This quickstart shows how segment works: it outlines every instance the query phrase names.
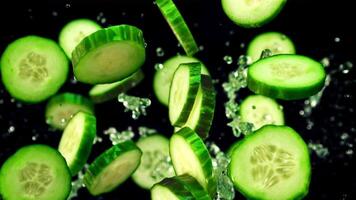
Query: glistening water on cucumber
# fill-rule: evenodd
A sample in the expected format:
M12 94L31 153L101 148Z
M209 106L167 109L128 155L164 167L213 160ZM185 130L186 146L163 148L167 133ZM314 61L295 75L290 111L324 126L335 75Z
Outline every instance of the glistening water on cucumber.
M306 98L315 94L323 88L326 76L324 67L318 62L308 57L299 55L276 55L257 61L248 68L247 80L249 89L258 94L264 95L273 98L287 100L293 100Z
M248 199L256 199L267 200L272 199L276 200L295 199L302 199L308 192L311 174L311 168L308 147L298 133L291 128L286 126L267 125L258 130L254 133L244 138L239 145L235 146L231 154L231 162L229 168L229 174L236 188Z
M63 200L67 198L71 190L71 176L65 160L57 150L45 145L30 145L21 148L6 160L2 166L0 172L0 191L1 195L4 200L50 200Z
M2 81L6 89L11 95L13 97L21 101L31 103L37 103L45 100L57 92L67 79L69 64L67 59L61 48L53 41L49 39L37 36L28 36L17 39L8 45L1 57L1 71Z
M97 31L83 39L76 47L72 54L72 60L75 76L77 80L84 83L93 84L112 83L123 79L129 76L139 69L143 64L145 60L145 44L142 31L135 26L127 25L117 25Z

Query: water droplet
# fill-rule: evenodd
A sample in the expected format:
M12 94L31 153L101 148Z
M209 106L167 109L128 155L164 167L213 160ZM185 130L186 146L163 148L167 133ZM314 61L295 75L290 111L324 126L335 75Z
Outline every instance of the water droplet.
M131 115L133 119L138 119L140 115L146 115L146 108L150 106L151 104L151 103L150 99L146 98L143 98L132 96L127 95L123 93L122 93L118 95L118 101L123 104L125 108L125 112L131 111L132 115Z
M107 19L103 17L102 19L101 17L100 23L102 24L106 23Z
M203 51L204 50L204 46L202 45L200 45L199 48L200 51Z
M240 46L241 49L245 48L245 43L241 43Z
M163 57L165 53L163 49L164 48L159 47L157 48L156 49L156 55L159 57Z
M229 47L230 45L230 41L226 41L225 44L226 47Z
M340 42L342 40L338 37L335 37L334 40L336 43Z
M272 51L269 49L264 49L261 54L260 59L263 59L269 57L273 55Z
M353 155L354 151L352 149L348 149L346 152L347 155Z
M308 145L309 149L315 152L318 157L320 158L324 158L329 155L329 151L328 148L324 147L321 143L316 143L310 142Z
M138 129L139 135L142 137L146 137L153 134L157 133L157 130L142 126L141 125Z
M225 55L227 56L223 56L225 57L223 58L227 65L228 64L229 65L233 63L233 60L231 56Z
M161 63L156 63L154 66L155 70L159 70L163 69L164 65Z
M125 12L120 13L123 15L121 16L126 16L128 14Z
M58 12L56 11L52 11L52 16L57 17L58 16Z
M323 66L325 67L329 67L330 66L330 62L329 58L326 57L324 58L320 61Z
M8 129L8 133L10 134L14 132L15 131L15 127L14 126L10 126Z
M70 8L71 6L71 4L70 3L66 3L65 6L65 8Z

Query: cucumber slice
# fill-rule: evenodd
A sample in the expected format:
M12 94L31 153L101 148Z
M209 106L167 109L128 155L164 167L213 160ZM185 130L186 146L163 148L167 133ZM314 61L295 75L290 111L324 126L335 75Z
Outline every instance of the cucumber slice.
M51 126L60 130L63 130L66 126L71 117L75 114L80 111L89 113L94 115L94 106L92 102L88 99L78 94L70 93L63 93L55 96L51 98L47 104L45 113L46 121Z
M188 174L195 178L211 196L214 196L216 191L216 182L214 177L213 170L212 161L209 153L203 141L198 134L188 127L184 127L177 132L173 134L170 140L170 153L174 169L177 175Z
M155 183L160 182L163 178L171 177L175 175L173 171L162 171L159 173L163 176L153 178L152 173L160 162L167 162L167 158L169 158L169 140L165 137L156 133L155 135L151 135L140 139L136 144L141 150L143 152L140 165L132 176L134 182L144 189L150 189Z
M258 94L284 100L293 100L306 98L315 94L323 88L326 76L325 70L319 62L307 57L299 55L276 55L261 60L251 65L248 69L248 88Z
M229 168L229 174L236 188L248 199L274 200L297 199L302 199L308 192L311 174L311 170L309 154L307 146L299 134L289 127L283 126L267 125L258 130L254 133L244 138L241 144L235 147L231 156L231 162Z
M96 23L96 22L89 19L76 19L66 24L62 29L59 35L59 44L62 48L68 57L69 58L71 59L73 50L74 50L77 45L87 36L101 29L102 29L100 25Z
M123 79L129 76L139 69L143 64L145 60L145 49L143 35L141 30L133 26L127 25L117 25L119 26L114 26L100 30L84 38L76 47L72 54L72 59L74 70L74 74L78 81L91 84L112 83Z
M136 169L139 165L142 153L138 147L131 141L125 141L127 142L120 143L112 147L106 151L97 158L94 161L89 167L87 171L84 176L84 182L87 188L91 194L95 196L112 191L119 185L127 179Z
M184 175L176 176L171 178L167 178L156 184L154 186L151 190L151 200L185 200L189 199L204 200L211 200L211 198L201 185L198 183L196 179L189 175L183 174Z
M174 73L180 64L187 63L200 62L202 62L197 59L193 57L177 55L179 56L176 56L172 57L163 63L163 68L155 72L153 86L155 94L159 101L164 105L168 106L169 102L169 92ZM209 73L207 69L203 63L201 63L201 73L204 74L209 75Z
M37 103L45 100L56 93L64 83L67 78L69 67L69 63L61 48L53 41L49 39L36 36L27 36L16 40L7 46L1 58L1 70L2 80L6 89L11 95L13 97L21 101L32 103Z
M252 40L248 46L247 51L247 56L251 57L252 62L259 60L263 51L263 50L268 49L271 51L272 55L283 54L295 54L296 52L295 46L290 38L283 34L278 32L268 32L257 35L253 40Z
M194 105L191 111L188 119L184 126L189 127L199 134L200 138L206 139L209 135L209 131L213 120L215 107L216 97L216 93L213 85L212 80L209 76L205 75L201 75L201 83L195 100Z
M30 145L21 148L14 154L5 161L0 170L0 192L4 200L62 200L67 198L71 190L71 176L65 160L57 150L45 145Z
M250 95L241 103L240 108L240 113L241 121L245 122L249 122L254 125L253 130L256 130L260 128L265 125L271 124L276 125L284 125L284 114L280 105L273 99L260 95Z
M225 13L234 23L242 27L247 28L253 28L260 27L265 24L269 22L278 15L284 6L287 0L266 0L262 1L258 0L222 0L222 6Z
M169 118L172 126L182 126L186 122L193 107L196 96L200 85L201 77L201 64L197 62L195 63L185 63L180 65L175 72L172 81L170 90L169 103Z
M63 156L65 158L71 172L72 176L76 175L84 166L86 163L90 154L96 133L96 118L91 114L86 113L82 112L78 112L69 122L64 131L59 144L58 150Z
M117 98L117 96L121 93L127 92L130 89L134 87L140 83L143 80L144 76L143 72L139 69L138 71L123 80L112 83L104 84L100 84L93 86L93 88L89 91L89 95L93 101L93 102L97 103L101 103Z
M199 49L195 41L193 36L190 31L187 25L178 9L172 0L155 0L156 3L162 14L171 28L176 37L188 56L192 56L199 51Z

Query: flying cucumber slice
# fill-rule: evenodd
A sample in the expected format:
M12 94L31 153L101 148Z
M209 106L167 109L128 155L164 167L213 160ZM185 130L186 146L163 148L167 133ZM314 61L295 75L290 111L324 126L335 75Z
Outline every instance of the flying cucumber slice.
M188 118L192 108L193 108L195 99L200 85L201 77L201 64L197 62L195 63L185 63L180 65L175 72L172 81L170 90L169 103L169 118L172 126L180 126L184 125Z
M75 114L80 111L86 112L94 115L94 106L92 102L88 99L78 94L70 93L63 93L55 96L51 98L47 104L45 113L46 121L48 124L55 128L62 130L65 128L71 117Z
M283 54L295 54L296 52L295 46L290 38L283 34L278 32L268 32L257 35L253 40L252 40L248 46L247 51L247 56L251 57L252 62L259 60L263 51L263 50L268 49L271 51L272 55Z
M249 89L256 93L273 98L288 100L304 99L317 93L323 88L326 76L324 68L319 62L307 57L299 55L276 55L257 61L248 68L248 73L247 80Z
M184 175L176 176L171 178L167 178L156 184L152 187L151 192L151 200L185 200L189 199L204 200L210 200L212 199L202 186L198 183L196 179L191 176L187 174L182 174Z
M1 195L4 200L62 200L67 198L71 190L71 176L65 160L57 150L45 145L30 145L21 148L6 160L2 166L0 172L0 191Z
M143 80L144 76L143 72L139 69L138 71L126 78L120 81L114 82L115 83L101 84L96 85L89 91L89 95L93 101L93 102L97 103L101 103L117 98L117 96L121 93L127 92L129 90L137 85Z
M215 107L216 97L216 93L213 85L212 80L209 76L205 75L201 75L201 83L194 104L193 108L192 108L188 119L184 126L189 127L199 134L202 139L206 139L209 135L209 131L213 120Z
M178 55L170 58L166 61L163 64L163 68L158 70L155 72L153 86L155 94L159 101L164 105L168 106L169 102L169 92L174 73L180 64L187 63L200 62L201 64L201 73L204 74L209 75L209 73L207 69L203 63L197 59L193 57L185 56Z
M174 169L177 175L188 174L195 178L212 197L215 195L216 189L216 182L214 177L213 170L212 161L209 153L203 141L198 134L188 127L184 127L177 132L173 134L170 140L170 153Z
M84 83L95 84L110 83L119 81L129 76L139 69L143 64L145 60L145 45L142 31L134 26L126 25L119 25L103 29L93 33L82 40L75 49L72 54L72 59L75 77L80 81Z
M262 0L264 1L256 0L222 0L222 6L225 13L229 18L231 20L236 24L242 27L247 28L253 28L260 27L265 24L269 22L277 16L280 12L284 6L287 0Z
M72 176L76 175L84 166L86 163L90 154L92 147L96 134L96 118L92 114L81 112L77 112L69 122L64 131L59 144L58 150L63 156L66 160L68 166L71 172Z
M45 100L56 93L65 82L68 75L69 63L61 48L53 41L46 38L35 36L26 36L14 41L7 46L1 57L1 74L3 83L6 89L10 94L13 97L21 101L29 103L37 103Z
M274 200L297 199L302 199L308 192L311 174L311 167L308 148L302 138L292 128L285 126L266 125L254 133L244 138L239 145L234 148L231 157L231 162L229 168L229 174L236 188L248 199Z
M155 0L156 3L162 14L171 28L176 37L188 56L192 56L199 51L199 49L195 41L193 36L190 31L187 25L178 9L172 0Z
M91 194L95 196L112 191L128 178L131 176L131 175L137 168L139 166L142 153L140 149L131 141L127 141L113 146L98 157L90 165L84 176L84 182L87 188Z
M68 57L69 58L71 59L73 50L74 50L77 45L87 36L101 29L102 29L100 25L94 21L93 21L89 19L78 19L71 21L64 26L61 31L59 35L59 44L62 48Z
M265 125L271 124L278 125L284 125L284 117L283 108L273 99L260 95L250 95L241 103L240 108L240 113L241 121L246 122L252 123L254 125L253 130L256 130L260 128Z
M170 159L169 154L169 140L165 137L159 134L156 134L141 138L136 144L140 148L142 152L142 156L140 165L132 176L134 182L144 189L150 189L155 183L160 182L163 178L171 177L175 175L173 169L171 172L168 168L166 169L160 168L161 171L157 174L154 173L154 170L157 170L157 167L163 163L163 165L169 165L168 160Z

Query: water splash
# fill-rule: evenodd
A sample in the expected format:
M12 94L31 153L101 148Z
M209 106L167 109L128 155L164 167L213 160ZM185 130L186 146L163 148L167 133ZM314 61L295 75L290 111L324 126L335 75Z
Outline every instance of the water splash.
M315 143L312 142L308 143L308 146L311 151L314 151L319 158L326 158L329 154L329 150L326 146L325 148L324 145L320 143Z
M159 181L165 178L174 176L175 174L172 162L170 156L164 156L161 154L155 154L157 155L153 155L158 161L156 162L152 168L153 169L150 174L151 178L152 178L155 180ZM158 158L160 159L157 159Z
M88 169L89 165L87 164L85 164L84 169L80 171L79 171L77 179L73 181L72 182L71 184L72 186L70 194L67 199L68 200L70 200L78 196L78 192L81 188L85 187L84 180L84 170L86 171Z
M146 115L146 108L151 105L151 103L150 99L146 98L143 98L132 96L127 95L123 93L122 93L118 95L118 101L123 104L125 108L125 112L131 111L132 113L132 118L136 120L137 119L142 115Z
M135 133L133 132L131 127L128 127L128 129L120 132L115 128L113 127L109 127L108 129L104 130L104 135L109 135L109 138L112 143L112 145L116 145L116 144L124 142L132 139L135 135Z
M263 59L269 57L273 55L273 52L269 49L264 49L261 53L260 59Z
M239 116L237 116L230 122L228 124L232 129L233 133L235 137L240 137L242 133L242 135L248 135L252 133L253 131L254 125L252 123L246 122L241 121Z
M138 132L140 136L140 137L144 138L142 137L146 137L150 135L158 133L157 132L157 130L149 128L144 126L140 126L138 129Z

